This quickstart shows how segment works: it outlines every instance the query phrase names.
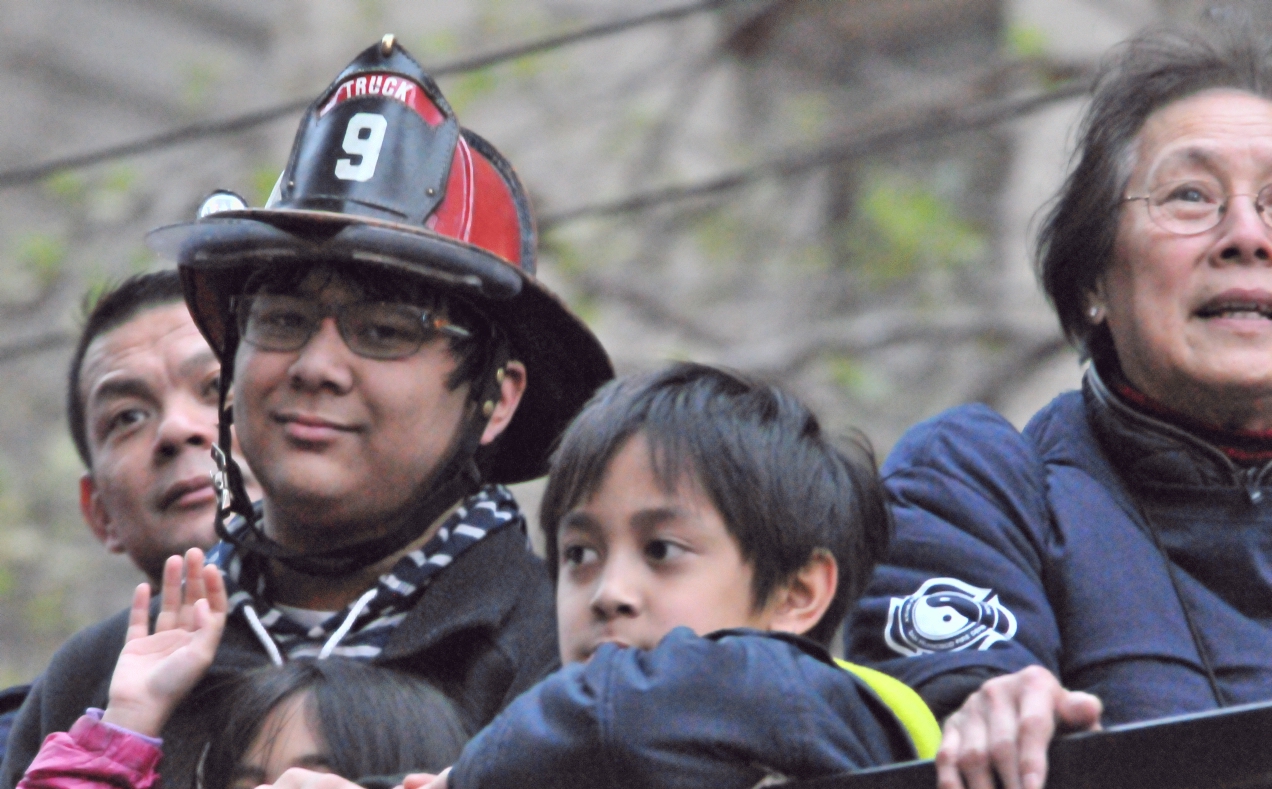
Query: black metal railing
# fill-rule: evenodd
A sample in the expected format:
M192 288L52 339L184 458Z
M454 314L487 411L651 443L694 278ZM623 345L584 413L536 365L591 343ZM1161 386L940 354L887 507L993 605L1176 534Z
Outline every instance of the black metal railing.
M1267 702L1154 721L1113 727L1104 731L1076 734L1058 738L1050 749L1046 789L1241 789L1272 786L1272 704ZM936 782L933 762L919 761L786 785L792 789L934 789Z

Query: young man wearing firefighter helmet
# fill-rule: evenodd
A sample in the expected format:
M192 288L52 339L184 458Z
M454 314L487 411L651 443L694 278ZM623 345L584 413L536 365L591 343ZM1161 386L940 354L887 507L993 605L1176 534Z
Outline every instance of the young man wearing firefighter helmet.
M389 36L357 57L306 112L281 180L264 209L250 209L224 193L207 202L198 221L154 230L150 245L178 261L191 314L222 363L218 532L224 540L208 556L224 570L230 594L230 620L209 677L165 726L164 782L184 786L194 773L218 678L272 661L340 655L383 663L430 679L450 697L471 733L557 664L552 592L543 564L528 551L523 518L505 484L543 475L550 445L599 384L613 376L608 357L590 330L534 278L535 232L524 192L507 162L485 141L461 127L435 84ZM78 634L59 651L18 718L0 786L13 787L46 734L67 729L90 705L102 707L127 620L117 617ZM229 452L231 420L265 497L253 506Z

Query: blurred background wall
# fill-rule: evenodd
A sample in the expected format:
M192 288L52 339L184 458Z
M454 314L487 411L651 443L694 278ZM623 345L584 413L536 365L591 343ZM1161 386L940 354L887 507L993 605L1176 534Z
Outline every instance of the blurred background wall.
M1030 260L1031 221L1062 178L1079 103L1074 85L1106 49L1147 23L1198 13L1192 0L733 0L688 14L438 79L463 123L487 137L513 161L533 196L542 229L541 276L594 326L624 373L683 357L718 363L777 380L811 402L834 432L862 429L882 455L906 427L955 403L982 400L1020 423L1058 391L1075 385L1081 372L1035 285ZM161 267L142 243L147 228L191 218L203 194L224 186L261 205L285 160L300 111L229 133L203 133L186 142L54 172L30 169L41 163L315 97L358 51L391 31L426 67L691 2L686 0L3 0L0 4L0 420L0 686L30 679L71 632L123 607L140 576L124 558L107 555L82 524L77 505L79 466L63 414L65 368L85 293L137 271ZM530 510L538 499L533 483L519 491Z

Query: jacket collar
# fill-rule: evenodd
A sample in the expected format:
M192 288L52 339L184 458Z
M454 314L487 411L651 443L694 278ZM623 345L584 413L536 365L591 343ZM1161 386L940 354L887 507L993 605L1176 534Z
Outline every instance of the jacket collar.
M1100 446L1129 485L1139 488L1174 487L1221 489L1243 488L1251 501L1256 503L1264 497L1261 488L1272 471L1272 462L1243 469L1217 447L1191 433L1132 407L1109 388L1095 364L1090 364L1083 379L1083 396L1089 421Z
M419 617L421 608L437 609L438 605L420 606L420 600L433 600L437 587L455 586L444 582L454 576L473 577L475 568L493 565L489 559L467 562L469 552L477 552L483 544L504 533L512 534L520 548L504 548L511 553L530 554L525 521L512 494L501 486L486 486L463 501L426 545L406 555L359 599L314 628L290 621L271 601L261 557L254 554L240 555L233 543L221 542L209 553L209 560L223 568L232 615L242 616L275 663L281 664L285 658L337 654L366 658L378 656L394 639L398 627ZM499 585L499 576L483 579L487 589L460 592L477 599L501 600L489 590ZM502 613L494 611L481 622L502 621ZM449 621L444 612L432 612L439 622ZM240 520L230 528L242 528Z
M375 662L380 663L408 660L432 649L456 634L498 633L507 622L530 589L547 581L543 562L532 553L522 528L500 528L472 546L444 572L439 574L403 621L397 625ZM227 627L209 675L230 676L261 665L265 657L258 639L243 619L235 618L241 626ZM555 622L555 612L547 621Z
M541 561L530 551L525 533L519 528L504 528L493 533L467 550L461 560L437 577L428 592L398 626L379 657L383 662L399 659L431 649L451 635L462 631L485 630L496 632L512 613L524 594L536 581L536 575L546 575Z

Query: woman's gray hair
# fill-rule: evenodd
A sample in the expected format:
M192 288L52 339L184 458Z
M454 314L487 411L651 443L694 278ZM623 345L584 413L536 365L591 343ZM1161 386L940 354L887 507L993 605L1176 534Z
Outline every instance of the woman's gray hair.
M1134 164L1136 138L1149 115L1171 102L1213 88L1233 88L1272 100L1272 2L1249 3L1210 8L1195 27L1184 29L1150 29L1123 43L1105 59L1095 80L1091 100L1079 128L1079 144L1074 156L1076 162L1041 225L1037 243L1038 275L1058 315L1064 334L1086 355L1099 355L1112 346L1105 326L1093 327L1086 318L1087 298L1111 262L1124 192Z

